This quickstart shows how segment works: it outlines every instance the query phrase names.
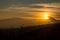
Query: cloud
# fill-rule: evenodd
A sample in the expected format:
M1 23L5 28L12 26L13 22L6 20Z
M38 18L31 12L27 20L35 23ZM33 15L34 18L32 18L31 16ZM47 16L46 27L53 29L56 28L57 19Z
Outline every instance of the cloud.
M48 3L43 3L41 4L35 4L23 5L12 5L6 8L0 9L0 11L5 11L16 12L20 13L24 12L25 13L30 11L35 12L33 11L38 12L40 11L41 12L45 9L51 9L56 10L60 10L60 5L59 7L60 3L52 3L46 4Z
M43 3L49 3L47 4L52 3L60 3L60 0L0 0L0 8L6 8L12 5L22 5L26 6L31 4L35 4L40 3L38 4Z
M35 4L31 4L31 6L39 6L50 7L59 7L60 9L60 3L37 3Z
M35 8L44 8L44 6L30 6L28 7Z
M56 3L60 2L60 0L32 0L32 2L37 3L49 3L58 2Z
M35 4L31 4L27 5L23 4L25 5L12 5L8 7L1 9L0 10L0 19L3 15L3 18L8 17L8 18L13 17L18 17L29 18L33 18L31 19L38 17L34 15L38 14L37 13L41 14L41 12L59 12L59 13L55 13L58 14L59 14L60 12L59 9L60 11L59 7L60 8L59 4L60 6L60 3L48 3L50 4L44 3L40 3L42 4L38 3L36 4L35 2ZM60 15L58 15L58 16L59 16Z

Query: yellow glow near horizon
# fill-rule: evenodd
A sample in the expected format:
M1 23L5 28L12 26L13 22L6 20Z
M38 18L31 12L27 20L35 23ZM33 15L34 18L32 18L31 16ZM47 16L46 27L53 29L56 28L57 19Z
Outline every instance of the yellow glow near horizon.
M44 12L43 17L43 19L49 19L49 13L48 12Z
M48 15L49 16L48 14L44 14L44 19L49 19Z
M36 17L37 19L48 20L50 16L54 15L53 14L52 12L41 12L35 15L38 17Z

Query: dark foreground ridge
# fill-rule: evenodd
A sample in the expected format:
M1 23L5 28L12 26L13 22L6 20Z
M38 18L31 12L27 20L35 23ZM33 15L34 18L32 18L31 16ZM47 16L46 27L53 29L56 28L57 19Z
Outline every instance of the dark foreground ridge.
M55 23L57 24L52 24L42 25L36 26L26 27L24 28L22 27L18 29L19 28L15 29L3 29L5 30L1 29L0 30L0 39L5 40L50 40L55 39L56 40L60 39L60 23Z

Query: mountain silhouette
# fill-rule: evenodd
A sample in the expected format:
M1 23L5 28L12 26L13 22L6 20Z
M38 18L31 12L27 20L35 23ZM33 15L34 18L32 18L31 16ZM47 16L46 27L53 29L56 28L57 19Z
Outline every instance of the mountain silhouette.
M56 23L60 23L60 20L56 20L55 18L51 17L49 17L49 20L52 22Z

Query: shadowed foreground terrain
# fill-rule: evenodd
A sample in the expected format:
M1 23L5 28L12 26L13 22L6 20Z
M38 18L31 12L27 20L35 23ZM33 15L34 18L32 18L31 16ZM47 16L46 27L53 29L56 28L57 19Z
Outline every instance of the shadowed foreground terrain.
M0 39L5 40L49 40L56 39L56 40L60 39L60 23L55 23L57 24L49 24L45 25L33 26L23 28L23 27L15 29L0 29Z

